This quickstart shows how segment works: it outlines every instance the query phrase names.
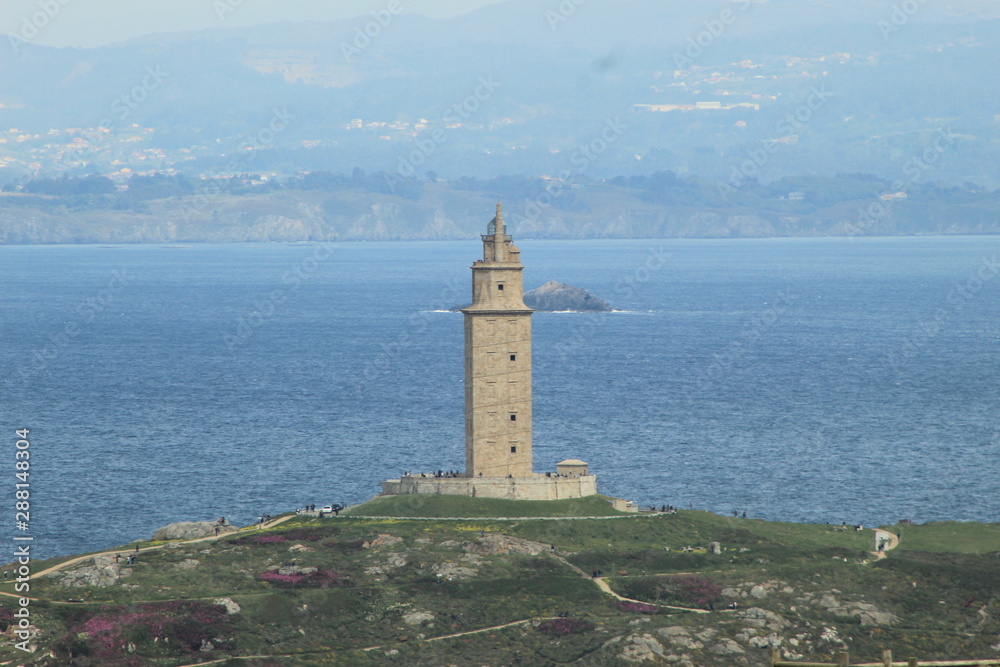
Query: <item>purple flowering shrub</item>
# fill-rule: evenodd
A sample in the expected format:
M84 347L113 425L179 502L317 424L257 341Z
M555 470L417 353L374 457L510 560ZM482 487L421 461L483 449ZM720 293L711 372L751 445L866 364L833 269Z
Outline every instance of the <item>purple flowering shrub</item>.
M327 570L320 570L307 574L302 573L280 574L276 571L267 571L258 575L258 579L281 588L312 587L326 588L340 586L346 586L348 582L344 576Z
M689 574L661 577L631 577L621 581L619 592L624 596L635 599L677 606L706 608L721 598L722 586L707 577Z
M562 618L543 622L537 627L538 631L548 636L561 637L573 634L579 634L588 632L594 629L594 626L589 622L578 619Z
M669 586L676 599L685 603L704 606L713 603L721 598L722 587L712 579L693 575L682 575L674 577L670 577L668 581Z
M661 608L655 605L638 602L634 602L622 600L617 603L618 609L631 613L656 614L661 612Z
M173 649L173 653L198 654L204 642L209 641L221 648L219 637L227 636L233 630L224 607L199 601L175 601L163 603L148 603L127 607L123 605L105 606L78 616L77 622L71 625L68 632L52 646L56 655L67 660L66 664L82 656L89 656L91 663L109 667L130 667L148 664L148 658L140 658L145 644L158 643L157 652Z

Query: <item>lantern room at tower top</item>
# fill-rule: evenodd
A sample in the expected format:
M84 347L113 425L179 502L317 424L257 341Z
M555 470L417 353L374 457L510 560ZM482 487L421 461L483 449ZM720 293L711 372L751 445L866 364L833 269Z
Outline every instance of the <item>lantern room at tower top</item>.
M523 269L519 251L506 231L501 204L496 213L483 236L483 258L472 264L472 303L463 310L465 337L465 445L466 471L459 473L406 473L399 479L384 481L382 495L441 494L532 500L546 500L583 497L597 494L596 476L588 474L586 463L574 460L575 466L558 466L557 472L533 473L532 432L532 310L523 303Z

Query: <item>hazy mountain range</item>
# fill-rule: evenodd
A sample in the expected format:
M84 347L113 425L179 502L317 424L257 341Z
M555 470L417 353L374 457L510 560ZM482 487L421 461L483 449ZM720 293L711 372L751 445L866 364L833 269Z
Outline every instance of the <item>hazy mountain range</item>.
M248 172L287 175L305 171L351 172L355 168L413 179L491 178L503 174L546 176L573 183L666 171L711 180L736 189L789 177L866 173L907 187L924 181L992 188L1000 185L996 154L1000 145L1000 3L972 0L944 3L859 0L699 0L679 2L644 0L512 0L455 18L437 20L385 10L346 21L283 24L156 35L95 49L50 48L14 38L0 49L0 130L19 130L0 134L0 184L22 183L30 176L101 173L123 180L131 173L163 171L205 176Z

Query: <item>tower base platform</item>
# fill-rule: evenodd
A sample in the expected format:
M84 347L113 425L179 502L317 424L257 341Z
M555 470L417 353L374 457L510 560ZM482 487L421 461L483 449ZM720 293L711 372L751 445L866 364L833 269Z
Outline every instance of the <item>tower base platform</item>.
M382 496L421 494L435 494L515 500L555 500L580 498L598 494L596 475L582 475L569 477L549 476L542 474L534 474L528 477L507 478L465 477L440 477L412 475L382 482Z

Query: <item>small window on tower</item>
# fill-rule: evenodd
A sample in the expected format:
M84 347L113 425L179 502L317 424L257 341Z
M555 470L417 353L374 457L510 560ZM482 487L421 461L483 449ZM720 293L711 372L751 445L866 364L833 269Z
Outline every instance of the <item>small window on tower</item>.
M504 285L505 284L501 283L497 285L498 291L504 291Z
M516 362L516 354L511 354L510 357L510 361L514 362L515 360Z
M510 420L511 422L515 422L517 419L517 415L515 414L511 414L510 416Z
M516 454L517 452L517 447L515 446L511 446L510 451L512 454Z

